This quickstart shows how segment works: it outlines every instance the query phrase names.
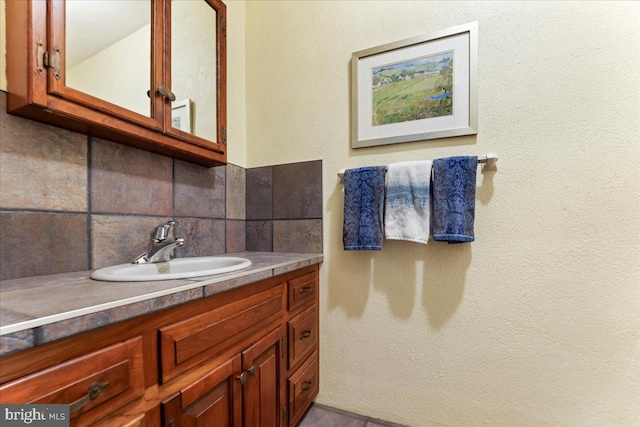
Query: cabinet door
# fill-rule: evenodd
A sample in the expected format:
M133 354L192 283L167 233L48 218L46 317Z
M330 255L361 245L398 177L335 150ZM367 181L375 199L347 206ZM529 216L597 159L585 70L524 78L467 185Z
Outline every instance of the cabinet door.
M170 89L171 96L164 99L165 107L164 132L176 138L205 147L223 150L226 143L226 5L220 0L166 0L165 5L165 43L164 82Z
M163 98L157 95L155 88L162 84L162 21L159 2L149 0L127 1L77 1L49 0L49 16L50 39L46 48L48 61L47 72L47 93L63 99L149 128L161 130ZM41 7L38 2L34 2L34 7Z
M242 360L243 370L249 375L244 385L244 399L243 403L245 427L271 427L285 425L286 421L285 397L284 395L285 389L284 385L285 377L284 363L286 350L284 327L279 327L242 353Z
M242 398L241 385L237 378L241 372L241 363L240 354L215 369L169 398L162 403L162 426L167 427L193 427L197 426L220 427L242 426Z
M42 122L205 166L226 165L226 24L224 3L220 0L180 0L180 6L203 5L215 11L214 16L187 12L187 17L196 23L184 23L179 27L194 30L215 26L217 35L213 48L193 31L187 31L187 40L172 48L170 12L174 0L140 0L132 1L110 0L23 0L6 2L7 61L8 112ZM194 48L206 51L205 55L193 55ZM209 93L212 80L215 90ZM172 85L178 91L174 96ZM213 66L213 75L208 71Z

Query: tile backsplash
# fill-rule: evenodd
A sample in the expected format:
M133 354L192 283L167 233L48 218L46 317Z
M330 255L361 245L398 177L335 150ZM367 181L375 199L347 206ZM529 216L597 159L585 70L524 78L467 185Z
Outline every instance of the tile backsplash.
M247 250L254 251L297 252L322 253L322 161L306 162L255 168L246 171L246 215L247 221L246 234Z
M233 165L207 168L14 116L6 114L6 92L0 93L0 280L93 269L128 262L146 250L150 231L158 224L169 219L175 219L174 235L184 237L187 243L176 251L178 256L202 256L244 251L307 252L322 253L322 161L314 161L248 169Z

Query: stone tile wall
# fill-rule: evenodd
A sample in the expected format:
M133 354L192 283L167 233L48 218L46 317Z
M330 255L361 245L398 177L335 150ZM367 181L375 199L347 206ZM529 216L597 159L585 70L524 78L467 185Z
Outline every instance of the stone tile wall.
M6 93L0 91L0 280L93 269L128 262L146 250L150 231L157 225L169 219L175 219L174 235L184 237L188 243L177 251L177 256L200 256L245 251L322 252L322 220L321 161L246 170L235 165L207 168L6 114Z
M246 242L247 250L258 251L322 253L322 161L313 161L249 169L246 173L247 192L246 197Z

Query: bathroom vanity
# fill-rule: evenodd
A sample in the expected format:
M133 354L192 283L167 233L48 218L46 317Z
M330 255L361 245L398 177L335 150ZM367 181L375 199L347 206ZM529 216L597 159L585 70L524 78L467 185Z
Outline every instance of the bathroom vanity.
M242 253L254 263L247 270L195 279L158 282L120 283L92 281L85 272L4 281L2 289L3 334L0 379L0 402L5 403L64 403L70 405L71 426L156 426L173 427L197 425L234 426L295 426L318 393L319 367L318 291L320 254ZM24 312L17 313L22 299L40 295L39 301L23 301ZM12 340L24 339L23 349L10 348ZM13 322L5 322L7 312L23 317ZM47 304L59 305L58 313L47 314ZM53 303L64 292L70 293L62 303Z

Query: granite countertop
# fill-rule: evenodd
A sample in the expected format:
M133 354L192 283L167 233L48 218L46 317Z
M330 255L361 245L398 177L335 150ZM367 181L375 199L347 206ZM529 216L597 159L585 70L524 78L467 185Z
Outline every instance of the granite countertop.
M223 255L243 257L252 260L252 265L245 269L224 274L187 279L141 282L114 282L96 281L89 278L91 271L76 272L9 280L0 282L0 356L46 343L176 305L209 296L304 267L322 262L323 254L255 252L242 252Z

